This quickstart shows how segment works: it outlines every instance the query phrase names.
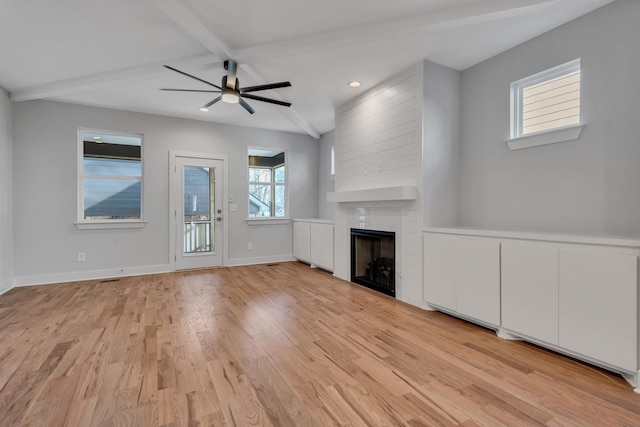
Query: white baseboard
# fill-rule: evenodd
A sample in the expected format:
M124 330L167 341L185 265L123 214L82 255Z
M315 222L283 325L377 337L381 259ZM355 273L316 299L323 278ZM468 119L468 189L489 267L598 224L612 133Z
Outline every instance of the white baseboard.
M12 279L6 279L5 281L1 282L0 283L0 295L4 294L5 293L14 288L14 280Z
M240 258L229 259L227 266L239 266L257 264L262 264L280 262L296 261L291 254L287 255L266 256L262 257Z
M38 285L100 279L119 277L165 273L173 271L172 267L168 264L163 265L159 265L136 267L128 267L102 270L47 274L17 277L14 280L14 285L20 287L25 286Z

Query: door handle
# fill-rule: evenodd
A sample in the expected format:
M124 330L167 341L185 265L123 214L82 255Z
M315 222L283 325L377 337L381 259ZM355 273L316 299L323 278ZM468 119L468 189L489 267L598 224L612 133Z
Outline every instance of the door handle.
M221 222L222 221L222 217L221 216L217 216L219 217L216 217L216 221Z

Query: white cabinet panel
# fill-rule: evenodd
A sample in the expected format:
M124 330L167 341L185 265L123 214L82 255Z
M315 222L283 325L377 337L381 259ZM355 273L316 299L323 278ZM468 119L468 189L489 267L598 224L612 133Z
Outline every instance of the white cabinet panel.
M457 311L462 314L495 325L500 325L500 241L485 239L474 239L462 238L457 240Z
M424 249L424 279L423 294L425 302L476 320L496 326L500 325L500 244L498 240L477 238L460 238L456 236L425 234L423 239Z
M304 262L311 263L311 255L310 250L311 246L310 227L310 223L294 221L293 224L293 256L297 259Z
M509 243L502 243L502 326L513 331L556 345L558 344L558 251L557 247L523 243Z
M424 261L423 265L424 271L423 278L423 297L426 303L431 303L452 310L456 310L456 237L425 234L423 237Z
M559 296L560 346L618 367L633 371L637 369L637 257L634 255L593 250L570 250L560 249L560 291Z
M310 254L311 264L318 267L331 271L333 271L334 265L334 226L329 224L310 224Z

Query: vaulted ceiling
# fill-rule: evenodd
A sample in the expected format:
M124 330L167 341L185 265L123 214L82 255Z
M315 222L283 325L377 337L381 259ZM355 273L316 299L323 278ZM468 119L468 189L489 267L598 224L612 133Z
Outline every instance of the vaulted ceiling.
M334 128L334 108L424 58L460 71L614 0L236 0L232 2L217 0L0 0L0 85L7 89L15 102L37 99L46 99L177 117L308 134L316 138ZM198 108L213 98L211 94L194 92L162 92L160 88L208 89L206 85L161 67L166 64L219 85L225 71L221 63L230 57L239 62L238 76L242 86L289 80L293 87L255 93L292 102L291 109L251 100L257 114L250 115L239 106L219 103L205 113ZM348 88L349 80L361 80L360 89Z

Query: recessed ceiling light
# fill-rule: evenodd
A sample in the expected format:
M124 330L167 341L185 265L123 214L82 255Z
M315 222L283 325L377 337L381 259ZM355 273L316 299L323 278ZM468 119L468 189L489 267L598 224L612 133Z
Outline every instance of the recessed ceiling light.
M198 109L203 112L208 112L209 110L209 109L205 107L202 107Z
M361 82L359 81L353 80L348 83L349 87L353 88L357 88L361 86Z

